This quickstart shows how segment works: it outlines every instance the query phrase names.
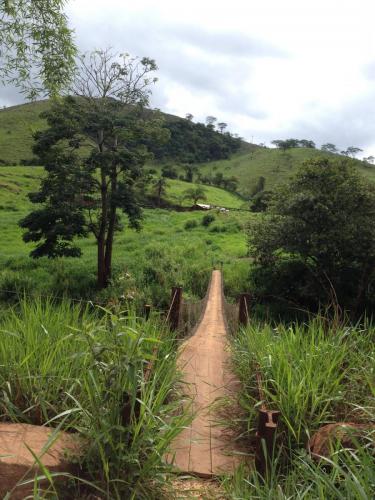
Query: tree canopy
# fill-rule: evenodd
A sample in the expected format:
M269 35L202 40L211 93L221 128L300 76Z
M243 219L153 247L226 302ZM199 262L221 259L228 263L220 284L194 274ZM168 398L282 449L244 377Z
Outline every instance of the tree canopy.
M206 190L202 187L198 185L197 184L194 188L190 188L184 191L183 194L185 199L187 199L192 200L195 205L198 201L201 200L203 201L207 199L206 196Z
M321 158L306 162L289 184L279 188L274 194L265 217L254 224L249 232L250 251L257 265L253 277L262 294L275 296L299 305L317 307L321 303L325 304L336 299L340 305L356 312L367 304L373 293L375 273L375 189L365 182L350 164L349 160L330 160Z
M291 139L281 140L274 140L270 142L276 146L276 147L285 151L288 149L295 148L316 148L315 143L311 140L289 138Z
M63 12L66 0L0 0L0 78L5 83L17 85L27 98L33 99L42 94L55 95L71 81L75 66L76 47L74 43L72 31L68 26L67 19Z

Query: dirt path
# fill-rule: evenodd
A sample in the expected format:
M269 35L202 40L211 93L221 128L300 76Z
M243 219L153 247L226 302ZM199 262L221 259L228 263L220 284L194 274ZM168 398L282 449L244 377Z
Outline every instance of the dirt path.
M172 448L176 468L182 472L197 475L201 477L211 477L224 472L231 472L239 462L234 443L233 434L219 421L218 402L231 395L238 390L238 383L229 367L230 357L227 347L228 342L223 310L222 297L222 277L220 271L213 271L207 304L203 317L194 335L183 344L179 355L178 364L183 373L184 382L186 382L186 393L192 401L191 407L194 417L191 426L183 431L174 442Z

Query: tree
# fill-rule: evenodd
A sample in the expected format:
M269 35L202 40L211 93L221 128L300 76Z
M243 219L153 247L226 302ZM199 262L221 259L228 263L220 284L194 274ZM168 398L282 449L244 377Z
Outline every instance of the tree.
M275 140L271 141L271 144L273 144L278 148L285 152L288 148L289 149L293 147L297 147L298 141L293 139L289 139L287 140Z
M161 176L161 177L154 179L153 181L154 193L155 191L157 197L158 207L162 206L161 205L161 200L164 195L165 197L166 191L167 186L168 188L168 184L165 178L166 177Z
M315 149L316 146L314 142L315 141L303 139L298 141L299 143L299 147L310 148Z
M111 277L112 255L115 231L121 229L118 211L122 210L127 216L131 227L138 228L142 213L135 192L135 182L142 177L142 168L149 155L142 142L145 137L153 137L155 141L166 140L160 117L144 111L143 106L148 103L150 84L156 80L148 76L157 69L153 60L131 58L127 54L119 58L107 50L94 52L81 61L80 72L74 85L80 97L67 97L55 103L45 115L49 128L36 134L34 152L38 154L47 172L38 193L29 195L32 202L44 204L19 222L21 226L28 231L23 235L24 241L40 242L30 254L34 257L80 256L81 251L74 243L74 237L85 237L92 233L97 241L97 275L99 288L106 287Z
M213 116L207 116L206 119L206 126L213 129L216 121L217 121L217 118Z
M223 122L219 122L217 125L220 131L220 133L224 133L224 131L227 127L228 126L227 123Z
M266 182L266 180L264 176L260 176L255 186L251 189L250 196L252 197L264 190Z
M338 149L337 148L334 144L330 143L326 143L321 146L321 150L324 151L330 152L336 154L334 153L338 153Z
M275 140L271 141L271 144L273 144L278 148L283 150L284 151L291 148L305 147L306 148L315 148L315 143L311 140L302 139L302 140L291 138L290 139L282 140Z
M197 168L195 165L189 164L185 164L187 165L183 165L184 171L185 169L185 181L188 182L193 182L194 174L197 170Z
M374 156L363 157L363 162L365 162L367 164L374 164L375 158Z
M178 177L178 173L175 167L174 167L170 165L164 165L162 168L161 173L162 177L173 179L177 179Z
M192 121L194 117L191 113L187 113L185 117L187 121L191 122Z
M184 191L184 199L191 199L193 202L195 206L199 200L203 201L207 199L206 196L206 190L200 186L196 186L195 188L190 188Z
M306 163L288 185L277 190L269 207L267 216L253 225L249 233L250 250L257 266L253 276L265 294L277 295L305 307L318 307L319 303L327 304L334 296L341 306L357 312L372 300L375 277L375 228L373 222L375 215L375 189L363 180L347 160L332 160L321 158Z
M363 150L357 147L356 147L350 146L352 147L348 147L346 151L347 155L347 156L351 156L352 158L356 158L355 157L358 153L363 151Z
M250 202L250 206L249 207L251 212L263 212L267 209L270 202L272 198L272 192L263 190L255 194L252 198Z
M0 0L0 78L6 82L16 85L29 99L33 99L42 93L55 95L71 81L75 65L76 48L73 41L72 32L68 27L67 20L62 10L66 0Z

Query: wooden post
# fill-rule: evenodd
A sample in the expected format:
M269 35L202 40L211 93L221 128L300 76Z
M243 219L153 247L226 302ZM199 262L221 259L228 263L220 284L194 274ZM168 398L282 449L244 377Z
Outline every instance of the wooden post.
M149 318L151 310L151 305L147 304L145 304L144 309L144 316L146 320L146 322Z
M251 299L251 295L247 293L244 293L240 295L239 300L239 325L241 326L245 326L248 324L249 320L250 303Z
M259 409L258 428L256 435L257 440L255 461L256 469L263 478L266 478L268 473L271 469L274 452L277 426L280 413L279 411L271 411L264 409Z
M177 330L179 323L180 310L181 306L182 296L182 287L172 287L171 299L170 303L170 307L168 315L168 319L170 326L171 330Z

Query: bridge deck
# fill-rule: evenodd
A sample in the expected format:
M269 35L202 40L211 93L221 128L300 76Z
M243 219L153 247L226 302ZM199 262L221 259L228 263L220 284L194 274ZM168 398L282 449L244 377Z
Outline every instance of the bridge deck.
M193 419L190 427L183 430L174 442L169 460L173 457L176 468L182 472L198 475L202 477L209 477L225 472L231 472L239 462L239 456L236 449L233 433L221 423L217 404L220 399L233 395L238 389L238 382L231 371L230 366L230 357L227 347L228 342L222 302L222 277L220 271L213 271L206 308L202 319L194 335L182 344L177 364L183 373L187 396L191 399L191 408Z

